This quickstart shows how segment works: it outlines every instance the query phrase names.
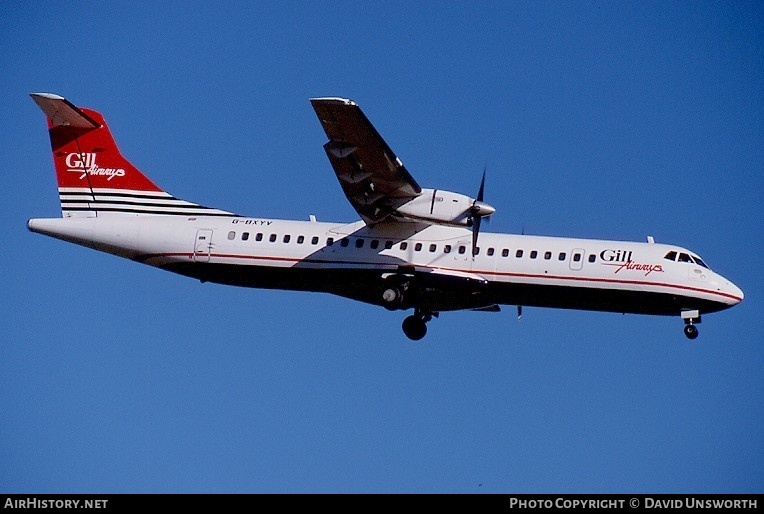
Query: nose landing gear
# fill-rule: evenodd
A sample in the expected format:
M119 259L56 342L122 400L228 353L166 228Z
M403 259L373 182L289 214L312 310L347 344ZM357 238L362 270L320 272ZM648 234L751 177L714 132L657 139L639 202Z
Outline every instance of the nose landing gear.
M684 332L687 338L693 340L697 338L699 334L698 328L695 326L695 322L699 324L701 322L701 318L700 314L698 310L693 310L691 311L682 311L681 316L685 323Z

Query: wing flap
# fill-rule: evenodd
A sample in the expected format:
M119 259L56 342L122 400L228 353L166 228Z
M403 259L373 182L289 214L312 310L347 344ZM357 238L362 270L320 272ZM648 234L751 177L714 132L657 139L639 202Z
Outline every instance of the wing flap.
M450 269L438 268L426 268L426 271L434 276L447 278L455 280L459 280L464 282L482 286L487 285L488 281L483 276L473 273Z

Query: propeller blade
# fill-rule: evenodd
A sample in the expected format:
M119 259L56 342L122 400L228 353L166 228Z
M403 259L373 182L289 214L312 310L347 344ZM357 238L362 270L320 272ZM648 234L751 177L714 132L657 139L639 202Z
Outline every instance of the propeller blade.
M472 234L472 256L474 257L477 253L477 248L478 236L482 217L478 216L473 219Z
M478 193L476 200L479 202L483 202L484 192L484 187L485 183L486 171L485 166L484 169Z
M477 253L478 246L477 245L481 221L484 216L489 216L493 213L494 209L483 202L484 194L486 170L484 166L484 168L478 193L472 206L470 214L472 229L472 256L474 257Z

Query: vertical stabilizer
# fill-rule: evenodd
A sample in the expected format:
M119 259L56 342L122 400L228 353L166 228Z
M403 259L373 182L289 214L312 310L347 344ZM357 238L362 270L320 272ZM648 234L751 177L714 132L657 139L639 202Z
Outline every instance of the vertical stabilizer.
M121 154L103 116L96 111L77 107L63 97L48 93L32 93L31 97L46 115L47 119L63 217L91 217L109 215L232 215L232 213L205 207L175 198L154 183Z

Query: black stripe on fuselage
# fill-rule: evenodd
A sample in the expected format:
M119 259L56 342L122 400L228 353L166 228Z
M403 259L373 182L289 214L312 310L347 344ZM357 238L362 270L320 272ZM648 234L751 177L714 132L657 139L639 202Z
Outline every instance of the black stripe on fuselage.
M63 212L88 212L95 211L140 214L174 215L183 216L202 216L235 217L239 215L226 212L212 212L205 210L209 208L197 206L189 206L189 208L197 209L201 212L192 212L180 210L157 210L134 208L136 209L115 207L101 207L97 206L97 202L90 202L94 204L92 207L67 207L62 205ZM174 209L181 206L166 206Z
M133 192L96 192L92 193L89 191L59 191L59 195L76 196L84 198L92 198L94 195L97 199L101 197L112 198L118 197L154 200L161 200L182 201L168 194L139 193Z
M211 208L193 204L171 203L157 203L141 201L140 202L129 200L94 200L72 199L62 199L61 202L62 206L66 206L72 204L90 203L96 205L100 204L119 205L123 205L143 207L162 207L180 209L196 209L205 210Z
M62 211L80 212L99 211L144 214L191 215L218 216L238 216L236 214L184 201L167 194L151 194L112 192L73 192L59 191ZM86 207L75 205L84 203L90 204ZM195 210L200 212L186 212Z

